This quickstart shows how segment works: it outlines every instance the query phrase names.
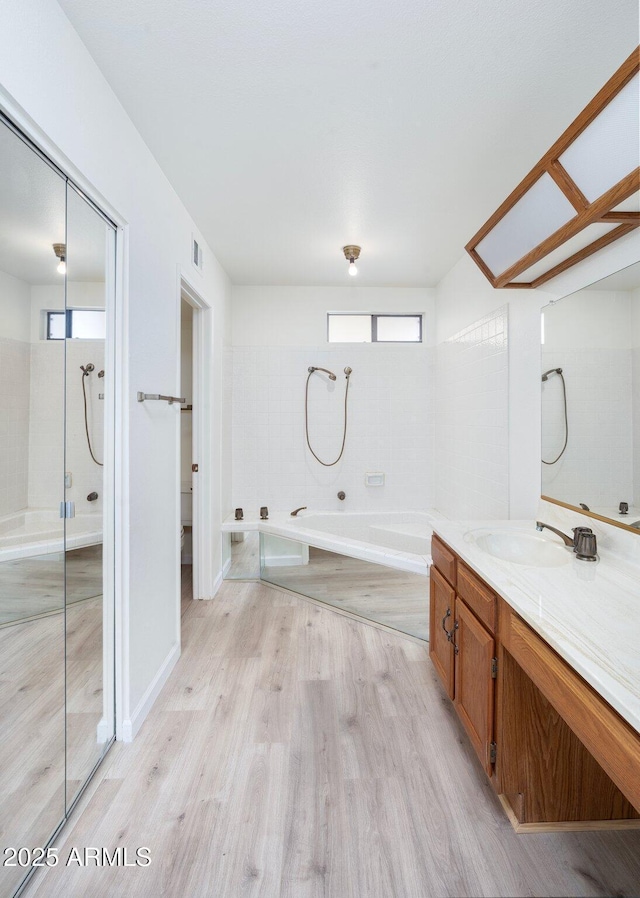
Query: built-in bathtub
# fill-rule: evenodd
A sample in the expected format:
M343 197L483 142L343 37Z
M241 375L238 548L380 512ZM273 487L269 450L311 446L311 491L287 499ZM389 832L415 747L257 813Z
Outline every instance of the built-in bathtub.
M45 509L26 509L0 518L0 562L23 558L58 553L68 550L102 543L102 513L79 513L73 518L62 521L57 512ZM66 522L66 539L62 536Z
M305 544L406 571L428 575L431 562L430 545L434 522L444 518L438 512L431 510L423 512L335 512L319 513L307 510L294 517L286 513L274 513L266 522L254 517L239 521L230 517L223 522L222 529L227 532L245 532L255 530L298 541Z
M254 518L238 521L228 518L223 524L224 576L231 579L257 578L327 604L344 611L424 640L428 639L429 574L431 562L431 538L435 522L443 518L436 512L383 512L369 513L347 512L319 513L307 510L294 517L287 513L274 513L266 521Z

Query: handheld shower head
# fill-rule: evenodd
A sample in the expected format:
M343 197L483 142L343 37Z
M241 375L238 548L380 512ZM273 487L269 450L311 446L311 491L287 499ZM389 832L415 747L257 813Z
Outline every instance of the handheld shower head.
M352 368L347 366L344 369L345 376L348 378L351 374L352 372Z
M85 366L81 365L80 368L83 372L83 376L86 376L95 370L95 367L93 363L88 363Z
M320 367L314 366L310 366L308 369L309 374L310 374L316 371L321 371L327 374L330 380L334 381L337 379L335 374L327 369Z
M562 368L552 368L542 374L541 378L542 382L547 382L549 374L557 374L561 375L563 372Z

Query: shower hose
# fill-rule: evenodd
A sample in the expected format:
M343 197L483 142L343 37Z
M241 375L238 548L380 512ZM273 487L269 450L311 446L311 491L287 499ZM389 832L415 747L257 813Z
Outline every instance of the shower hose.
M349 387L349 375L346 376L346 384L344 398L344 422L342 442L340 452L336 459L332 462L325 462L316 454L311 445L309 435L308 412L308 401L309 381L314 371L309 371L306 382L305 389L305 432L307 445L311 453L318 462L322 465L328 467L336 465L340 460L343 454L345 446L347 431L347 403Z

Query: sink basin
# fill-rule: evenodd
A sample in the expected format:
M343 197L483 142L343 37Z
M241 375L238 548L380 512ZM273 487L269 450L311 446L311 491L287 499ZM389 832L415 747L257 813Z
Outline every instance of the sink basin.
M530 566L549 567L561 566L570 562L573 557L572 552L563 545L540 535L519 530L499 529L494 530L486 529L480 529L468 532L467 536L482 550L495 557L513 563Z

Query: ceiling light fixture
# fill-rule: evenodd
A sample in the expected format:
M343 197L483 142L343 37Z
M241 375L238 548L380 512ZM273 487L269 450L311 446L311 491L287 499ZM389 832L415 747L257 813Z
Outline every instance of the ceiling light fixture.
M640 186L640 149L638 119L640 88L640 54L636 49L465 247L467 251L494 288L534 289L640 226L637 196Z
M361 246L351 245L343 246L343 252L345 257L349 263L348 271L349 275L353 276L357 275L358 271L357 266L354 264L359 257L361 250Z
M62 243L53 243L53 249L54 253L59 260L59 263L57 267L57 272L61 274L66 274L66 244Z

